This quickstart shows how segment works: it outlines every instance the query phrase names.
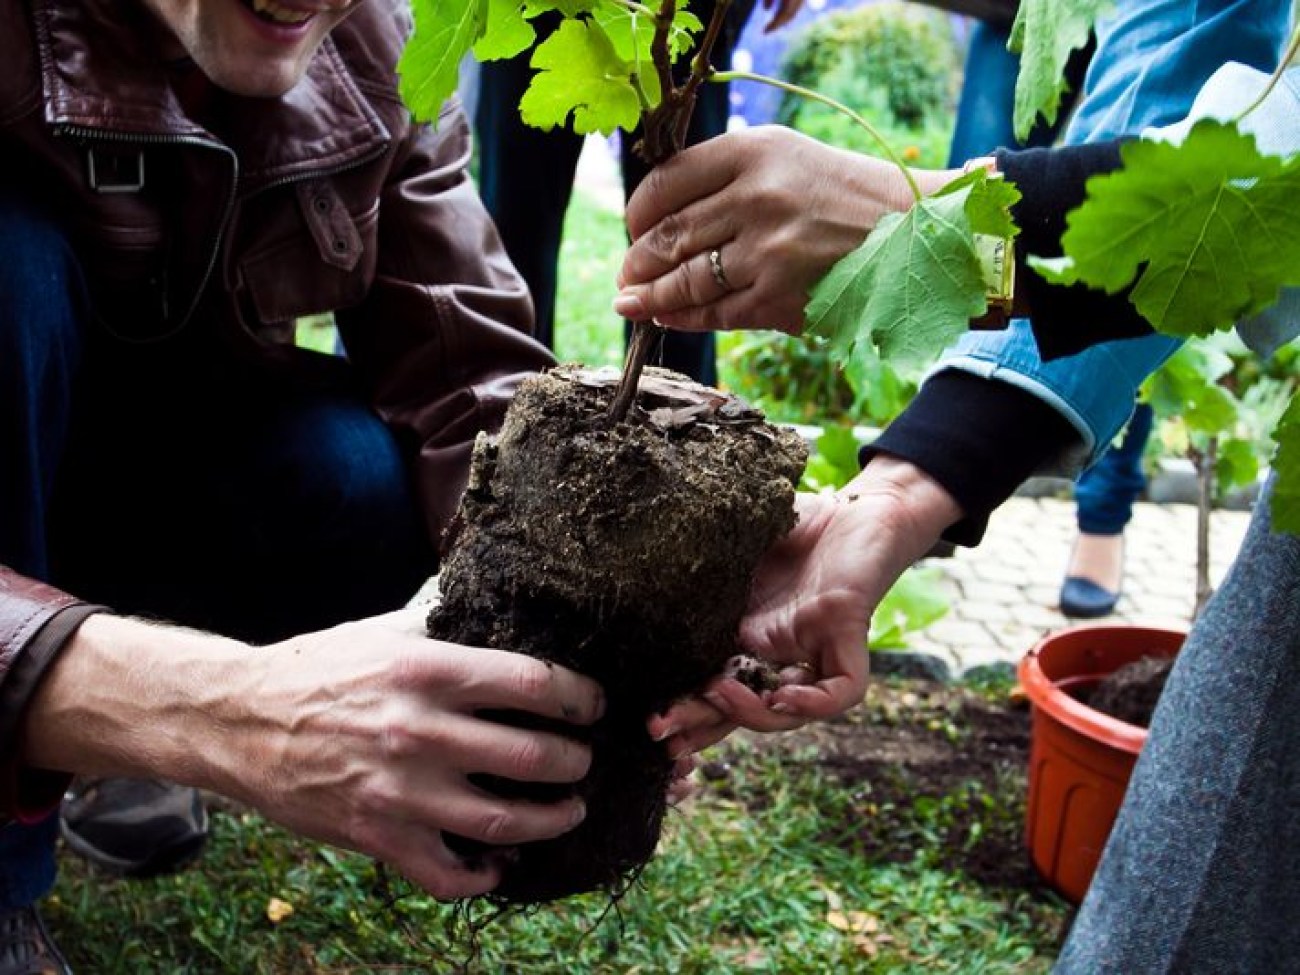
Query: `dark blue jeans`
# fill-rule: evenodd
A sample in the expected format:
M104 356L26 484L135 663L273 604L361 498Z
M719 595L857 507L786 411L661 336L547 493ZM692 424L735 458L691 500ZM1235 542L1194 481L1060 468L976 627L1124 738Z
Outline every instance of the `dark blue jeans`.
M346 364L322 358L322 379L307 384L243 365L199 321L175 339L143 347L116 342L95 320L75 255L56 224L35 206L0 192L0 563L114 610L204 628L259 644L398 608L436 568L436 557L415 501L409 471L392 435L349 386ZM53 883L53 820L32 827L10 826L0 830L0 908L33 902Z
M583 139L560 129L545 132L522 123L517 106L535 71L529 65L530 51L512 59L481 64L475 126L479 152L479 180L481 195L500 232L507 252L527 282L536 307L536 338L553 348L558 262L563 228ZM711 333L670 332L663 339L661 355L653 361L713 386L717 382L715 336ZM687 136L687 144L694 144L725 132L730 111L728 85L707 84L702 87ZM629 197L647 173L647 167L631 149L639 135L622 134L621 168L625 193ZM720 40L713 61L719 68L728 65L733 47L754 0L733 3L729 29ZM714 9L712 0L692 8L707 25ZM542 17L543 35L553 22Z
M1147 484L1142 464L1143 453L1153 425L1153 410L1148 404L1138 403L1127 425L1121 441L1111 446L1094 466L1080 475L1075 486L1076 513L1079 532L1104 536L1121 534L1132 516L1133 506Z

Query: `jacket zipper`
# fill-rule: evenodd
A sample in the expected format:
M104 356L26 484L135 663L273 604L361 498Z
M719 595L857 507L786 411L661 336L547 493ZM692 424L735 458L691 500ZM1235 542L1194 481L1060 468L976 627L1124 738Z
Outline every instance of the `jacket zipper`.
M126 134L104 129L72 125L55 126L55 135L91 140L98 140L145 146L173 145L212 149L227 156L231 164L231 177L223 211L200 282L183 317L167 332L152 339L156 341L174 336L186 326L195 312L214 271L224 237L236 206L239 174L239 161L234 151L217 141L193 136L167 135ZM164 302L167 301L164 282Z
M239 199L238 188L240 176L238 156L233 150L217 141L192 136L123 134L108 130L69 125L55 127L56 134L85 139L98 139L128 144L152 145L184 145L212 149L226 155L231 163L231 178L224 208L202 277L184 317L172 328L157 339L170 338L183 329L195 312L211 278L220 254L220 249ZM320 169L284 176L263 185L247 195L244 200L251 199L269 190L299 182L332 177L346 171L363 166L382 156L389 146L388 141L384 141L364 155L349 161Z

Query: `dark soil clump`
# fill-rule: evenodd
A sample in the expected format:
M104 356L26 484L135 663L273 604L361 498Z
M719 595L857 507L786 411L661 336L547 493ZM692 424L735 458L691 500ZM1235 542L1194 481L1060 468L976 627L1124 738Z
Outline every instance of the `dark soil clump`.
M1119 668L1099 682L1085 701L1090 707L1123 721L1146 728L1149 724L1174 662L1174 658L1151 655Z
M672 764L662 745L649 740L646 717L705 684L737 652L736 635L754 569L762 553L793 526L793 492L807 455L798 435L772 427L743 402L661 370L646 370L640 400L626 421L615 425L605 417L615 378L608 373L564 367L524 383L497 438L480 438L458 518L458 534L441 576L442 601L429 616L429 633L435 638L529 654L590 675L607 690L608 714L590 733L594 767L576 791L588 805L584 824L557 840L524 845L492 898L503 903L535 903L594 889L617 890L651 855L658 841ZM493 780L481 784L502 794L550 799L555 791ZM471 853L477 846L460 840L457 848Z

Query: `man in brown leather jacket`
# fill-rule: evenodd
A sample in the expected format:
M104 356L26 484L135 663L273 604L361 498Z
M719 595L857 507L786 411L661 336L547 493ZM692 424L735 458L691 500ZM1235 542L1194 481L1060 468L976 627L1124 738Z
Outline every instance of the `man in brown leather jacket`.
M467 176L468 132L458 106L449 104L436 127L413 126L396 93L395 66L408 23L396 0L0 0L0 153L0 818L0 972L66 970L32 908L53 881L54 810L71 774L164 779L232 795L303 834L382 858L438 897L487 892L499 877L495 863L464 865L441 843L441 830L504 844L556 836L584 815L578 800L545 805L500 801L470 786L470 772L564 783L584 774L590 755L567 738L506 728L476 718L476 708L515 708L589 724L603 707L599 688L574 674L514 655L431 642L399 608L436 567L435 545L460 493L473 436L497 422L518 376L550 364L547 352L528 337L531 305ZM333 311L347 358L295 348L296 319Z

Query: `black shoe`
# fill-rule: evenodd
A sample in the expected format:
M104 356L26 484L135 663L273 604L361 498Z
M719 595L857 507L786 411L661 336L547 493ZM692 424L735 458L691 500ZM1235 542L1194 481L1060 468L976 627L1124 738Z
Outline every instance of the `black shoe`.
M71 975L71 969L50 936L39 914L34 907L26 907L0 913L0 975Z
M175 871L195 859L205 844L209 828L207 812L197 789L155 780L105 778L76 780L61 806L60 827L63 840L74 851L104 870L125 876L144 877Z
M1068 617L1086 619L1103 617L1113 613L1121 594L1108 590L1090 580L1079 577L1066 577L1063 583L1059 599L1059 607L1062 613Z

